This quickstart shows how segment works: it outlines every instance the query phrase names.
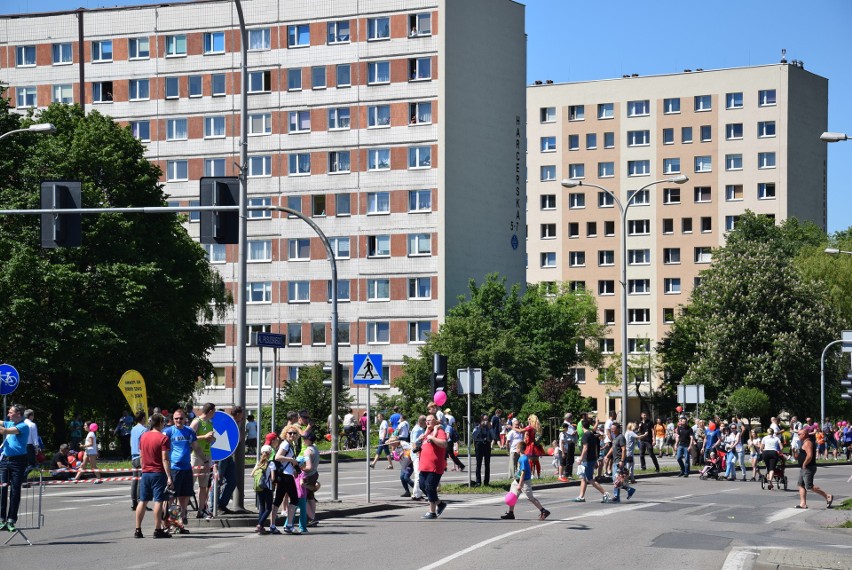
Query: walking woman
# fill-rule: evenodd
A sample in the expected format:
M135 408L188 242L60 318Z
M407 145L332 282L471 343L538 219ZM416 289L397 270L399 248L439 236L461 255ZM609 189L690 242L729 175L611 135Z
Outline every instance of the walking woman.
M539 458L543 453L543 449L540 444L536 443L537 437L541 432L541 425L539 420L535 414L529 414L528 419L527 426L523 428L512 427L523 435L523 440L526 444L526 453L529 457L532 476L536 478L541 478L541 467Z
M773 430L770 430L766 436L761 441L762 458L766 466L767 471L766 480L768 483L768 489L773 491L773 486L772 482L776 465L781 451L781 441L777 436Z
M748 444L751 460L752 474L751 481L756 481L758 473L758 466L760 459L760 441L755 430L751 430L749 439L748 440Z
M96 433L99 425L93 422L88 425L88 432L86 436L85 441L82 445L84 448L84 455L83 462L78 471L75 482L81 479L86 469L86 466L89 465L91 470L96 474L95 484L101 484L102 475L97 465L98 449L97 437Z

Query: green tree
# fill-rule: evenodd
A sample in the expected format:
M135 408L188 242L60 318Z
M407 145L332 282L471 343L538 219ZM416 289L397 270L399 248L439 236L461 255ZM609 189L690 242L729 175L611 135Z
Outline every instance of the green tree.
M465 409L466 404L455 393L455 370L469 366L483 369L483 393L473 399L474 414L491 412L496 408L519 411L530 397L551 408L560 404L549 381L558 382L567 376L571 367L587 362L599 363L598 340L605 330L596 320L596 307L593 299L586 291L570 291L566 285L555 291L548 285L529 285L522 296L519 285L507 289L504 279L492 274L481 285L471 281L469 297L460 297L458 304L450 310L439 332L434 333L420 350L418 358L405 358L404 374L395 382L402 394L404 409L408 414L422 413L425 403L432 399L430 384L433 353L447 354L449 375L449 406L455 409ZM576 386L565 379L564 390L579 392Z
M677 319L659 349L671 382L706 385L708 398L723 400L737 388L745 387L758 389L769 395L771 411L787 410L807 416L818 409L819 387L819 359L823 347L839 333L840 323L823 283L806 277L794 264L794 255L803 248L819 242L817 230L792 220L778 226L768 218L747 212L728 236L726 246L715 251L713 265L701 273L701 283L694 289L684 315Z
M771 404L769 396L765 393L757 388L742 387L733 391L728 398L728 407L735 413L745 418L759 417L763 420L767 419L771 412Z
M21 371L22 383L14 398L39 411L42 430L48 437L55 428L57 441L64 440L67 414L71 411L115 419L126 404L116 384L124 371L135 367L146 379L150 404L171 406L190 397L198 379L213 372L207 356L217 337L216 327L209 323L216 314L222 315L231 300L219 275L209 267L204 250L188 236L177 215L113 214L83 216L83 247L41 250L38 216L3 216L0 220L0 256L5 270L0 275L0 322L5 334L0 337L0 352ZM38 121L54 123L58 131L52 136L12 135L0 147L0 205L7 209L38 209L41 180L82 180L84 207L165 206L165 196L159 181L160 170L144 158L144 148L127 129L94 111L85 116L78 106L54 105L40 114ZM28 125L32 120L11 115L5 98L0 98L0 126L5 129Z
M323 371L323 364L319 363L314 365L300 368L298 379L294 381L289 381L282 390L281 395L276 403L276 425L280 432L280 427L286 425L286 414L291 411L307 410L322 434L326 433L327 420L331 409L331 388L323 383L329 375ZM344 388L338 395L338 414L341 419L347 412L353 401L348 389ZM264 406L263 414L266 419L271 415L271 406ZM269 425L269 420L265 419L265 425Z

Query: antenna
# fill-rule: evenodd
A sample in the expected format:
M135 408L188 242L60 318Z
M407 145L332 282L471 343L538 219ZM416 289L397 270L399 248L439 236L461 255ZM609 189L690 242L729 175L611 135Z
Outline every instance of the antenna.
M785 64L787 63L786 54L787 51L786 48L782 48L781 51L781 59L780 63Z

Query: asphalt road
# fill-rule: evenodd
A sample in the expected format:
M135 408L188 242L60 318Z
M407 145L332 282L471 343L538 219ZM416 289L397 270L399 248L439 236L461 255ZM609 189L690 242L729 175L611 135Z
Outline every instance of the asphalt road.
M500 495L445 496L450 505L439 520L423 521L424 506L399 498L398 470L383 470L381 462L372 473L371 500L405 505L411 508L326 520L305 536L258 536L249 528L192 529L192 534L167 540L150 539L152 520L145 520L146 539L132 539L133 515L129 508L127 483L48 487L44 497L45 527L27 532L36 546L28 547L17 537L9 546L0 546L0 568L143 568L161 566L188 568L239 568L283 562L309 565L313 568L482 568L497 569L533 565L545 568L578 563L586 568L748 568L755 552L780 547L792 552L818 549L839 559L852 554L849 530L826 528L848 519L844 511L826 510L820 497L812 496L809 511L794 509L799 500L794 489L797 470L789 468L790 492L761 490L758 483L710 481L664 477L640 479L634 499L619 505L599 503L599 494L590 488L584 505L571 502L578 492L576 485L536 491L536 495L553 514L541 523L533 506L521 496L513 522L498 519L505 509ZM819 469L817 483L836 495L838 503L848 495L851 466L839 465ZM364 464L341 463L340 494L347 500L364 497ZM466 480L466 473L448 472L445 480ZM497 458L494 467L504 470L506 458Z

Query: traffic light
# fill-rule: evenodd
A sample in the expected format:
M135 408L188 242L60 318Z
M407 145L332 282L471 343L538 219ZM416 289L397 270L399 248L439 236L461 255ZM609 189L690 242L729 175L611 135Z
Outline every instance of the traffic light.
M239 218L237 210L227 210L225 211L202 211L200 217L200 242L204 244L233 244L238 243L239 234L238 230ZM200 206L237 206L239 202L240 183L238 177L205 177L200 179Z
M348 383L344 380L343 368L342 364L338 363L338 393L342 393L344 386L348 387ZM332 370L332 365L324 365L322 370L324 374L329 375L324 379L324 384L330 387L333 381Z
M52 214L41 214L41 244L43 248L75 247L81 245L82 223L82 214ZM40 202L41 209L65 209L72 210L81 208L81 181L43 181L41 185Z
M852 401L852 372L848 373L846 380L840 380L841 387L846 388L846 393L841 395L842 400Z
M436 353L433 356L433 372L431 382L432 394L440 390L446 392L447 380L447 356Z

